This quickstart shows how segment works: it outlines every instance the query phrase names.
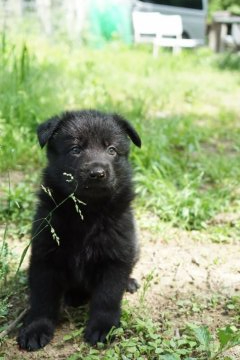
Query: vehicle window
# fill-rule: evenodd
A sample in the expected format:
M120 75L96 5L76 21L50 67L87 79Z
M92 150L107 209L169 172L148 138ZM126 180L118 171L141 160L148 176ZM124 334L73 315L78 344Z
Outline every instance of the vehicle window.
M156 4L160 5L164 5L171 6L188 8L195 9L203 9L203 7L202 0L140 0L143 2Z

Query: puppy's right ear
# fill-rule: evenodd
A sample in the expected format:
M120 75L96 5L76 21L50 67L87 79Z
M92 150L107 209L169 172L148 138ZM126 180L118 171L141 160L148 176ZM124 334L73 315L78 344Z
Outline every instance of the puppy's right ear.
M56 116L51 118L45 122L39 125L37 129L37 133L40 146L43 148L49 140L58 126L61 119L60 118Z

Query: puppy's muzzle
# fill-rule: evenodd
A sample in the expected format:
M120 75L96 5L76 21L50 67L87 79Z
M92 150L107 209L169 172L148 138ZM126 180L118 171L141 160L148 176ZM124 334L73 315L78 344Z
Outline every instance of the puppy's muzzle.
M88 174L88 179L91 181L100 181L107 180L109 176L109 166L108 164L100 163L93 163L89 165Z
M97 168L96 168L90 171L89 175L90 179L98 180L98 179L100 180L106 177L106 173L105 170L99 167Z

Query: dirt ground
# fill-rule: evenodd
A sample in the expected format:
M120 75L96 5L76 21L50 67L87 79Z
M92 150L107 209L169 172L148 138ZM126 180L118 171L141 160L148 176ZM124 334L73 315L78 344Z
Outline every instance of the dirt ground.
M240 292L240 268L239 264L240 254L240 248L238 243L212 243L201 233L184 231L170 227L157 231L150 231L151 221L155 221L149 213L139 219L139 237L141 245L141 256L133 274L142 286L137 293L124 295L132 305L139 304L139 301L143 301L151 317L160 323L163 331L169 321L177 334L180 328L188 321L206 324L213 330L231 321L231 311L226 308L226 303L230 296ZM4 345L5 359L65 359L78 348L79 344L63 342L63 337L76 327L69 321L63 321L58 327L53 342L40 351L33 353L20 352L15 341L15 333L11 334ZM17 256L23 249L23 244L19 247L19 242L12 241L13 250ZM236 347L231 353L234 359L240 359L240 348ZM148 223L148 228L142 225Z

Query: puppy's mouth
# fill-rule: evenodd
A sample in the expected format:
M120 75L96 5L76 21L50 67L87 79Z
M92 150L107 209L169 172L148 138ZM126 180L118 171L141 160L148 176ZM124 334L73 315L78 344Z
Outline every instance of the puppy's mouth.
M107 182L90 182L83 184L80 191L87 195L89 195L97 197L105 196L109 194L110 196L114 190L114 184Z
M84 197L89 198L87 197L93 198L110 197L114 194L116 186L116 179L113 178L115 177L107 176L109 177L94 178L88 177L84 174L85 176L78 177L76 176L77 181L77 185L76 194L77 192L79 197Z
M87 184L83 185L82 189L88 192L93 191L93 192L96 191L111 191L111 186L108 184L101 184L95 183L97 184Z

